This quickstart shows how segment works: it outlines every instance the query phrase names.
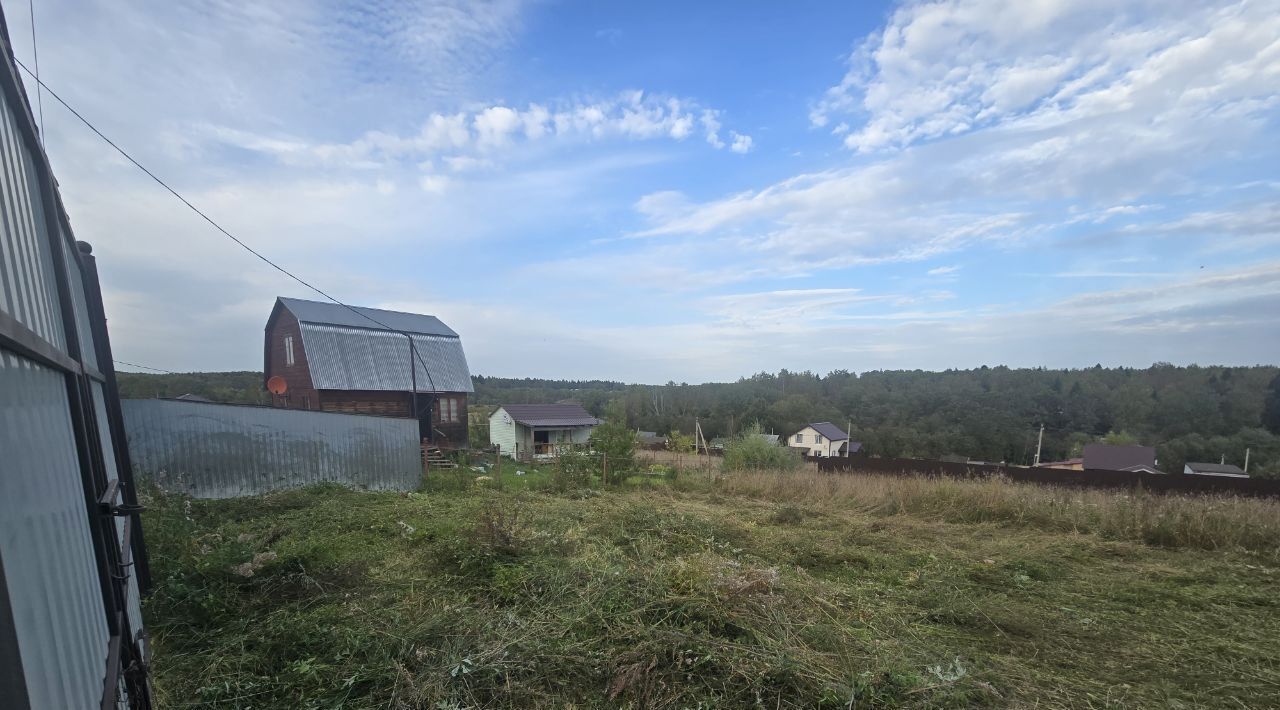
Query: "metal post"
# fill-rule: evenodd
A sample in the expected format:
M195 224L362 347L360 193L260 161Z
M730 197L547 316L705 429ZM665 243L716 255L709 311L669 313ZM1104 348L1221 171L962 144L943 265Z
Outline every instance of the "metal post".
M1041 448L1043 439L1044 427L1043 422L1040 427L1035 456L1033 466L1039 466L1041 458Z

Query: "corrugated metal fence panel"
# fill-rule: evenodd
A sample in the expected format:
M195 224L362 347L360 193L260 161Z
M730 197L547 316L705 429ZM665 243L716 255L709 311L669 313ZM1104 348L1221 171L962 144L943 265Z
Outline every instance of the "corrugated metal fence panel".
M126 611L129 615L132 629L143 629L143 621L140 604L140 591L138 587L137 575L131 573L127 585ZM101 439L102 451L108 474L108 481L119 480L119 473L117 469L115 448L110 436L104 434ZM102 384L95 381L91 385L95 417L104 426L109 421L106 405L106 395ZM130 520L125 517L115 517L118 539L122 541L125 539L125 532Z
M0 91L0 309L64 352L66 347L61 315L57 303L52 256L49 252L45 218L30 155L16 129L13 109Z
M330 481L373 490L415 490L421 479L419 430L417 420L166 400L124 400L122 404L128 443L135 471L166 489L202 498L221 498L250 495Z
M103 690L108 635L89 528L64 375L6 351L0 350L0 447L4 460L4 475L0 476L0 546L31 708L85 708L98 706Z
M96 356L90 322L90 317L85 293L84 280L75 246L64 239L59 239L66 252L67 276L71 291L78 339L81 346L81 357L86 364L95 369L99 368ZM106 426L105 409L98 421L104 427Z
M300 324L313 385L317 389L396 391L412 391L413 381L409 365L413 360L419 392L473 392L473 385L460 339L446 336L414 334L413 339L418 358L412 356L407 337L398 333L361 328L305 323Z

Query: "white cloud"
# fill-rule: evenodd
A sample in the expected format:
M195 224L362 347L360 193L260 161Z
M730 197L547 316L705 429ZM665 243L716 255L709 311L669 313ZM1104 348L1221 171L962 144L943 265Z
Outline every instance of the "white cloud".
M1007 123L1041 127L1156 108L1170 112L1229 111L1235 104L1273 95L1279 78L1273 70L1280 47L1280 13L1268 2L1194 2L1179 0L1082 1L1029 3L1010 0L948 0L944 2L908 4L895 11L885 29L866 39L850 58L851 70L811 109L811 122L821 128L834 116L864 114L865 124L845 135L844 144L860 152L889 148Z
M521 116L517 111L504 106L496 106L485 109L477 114L472 121L476 136L477 144L480 148L499 147L507 144L511 135L523 124Z
M950 265L948 266L942 266L933 268L928 270L927 274L931 276L938 276L952 274L960 270L961 267L957 265Z
M700 107L696 101L648 94L640 91L627 91L608 99L547 106L535 102L522 109L497 104L470 112L429 115L415 134L399 135L379 130L369 131L349 143L313 143L293 135L264 135L222 126L204 125L186 142L208 140L271 156L287 166L379 169L406 159L420 160L450 152L494 154L521 141L534 143L554 137L560 141L649 140L668 138L679 141L691 135L699 122L707 133L707 143L718 149L726 146L719 138L718 112ZM741 153L752 149L752 137L732 132L732 150Z
M419 181L420 188L425 192L433 194L438 194L442 193L448 188L451 181L447 176L427 174L421 177Z
M717 149L723 148L724 144L719 135L721 124L715 111L708 109L704 109L699 117L699 120L705 132L705 139L711 146Z

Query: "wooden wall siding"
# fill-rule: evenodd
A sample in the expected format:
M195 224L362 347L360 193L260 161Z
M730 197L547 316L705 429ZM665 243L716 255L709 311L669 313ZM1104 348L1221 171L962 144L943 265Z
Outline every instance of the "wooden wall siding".
M411 395L406 392L384 391L358 391L322 390L319 397L320 407L323 411L338 412L353 414L367 414L384 416L411 417ZM425 403L426 395L419 394L420 399Z
M299 325L295 316L286 309L280 307L267 332L267 357L266 378L277 375L285 379L288 389L285 397L272 395L273 406L301 409L321 410L320 396L313 386ZM294 365L287 365L284 340L286 336L293 336Z

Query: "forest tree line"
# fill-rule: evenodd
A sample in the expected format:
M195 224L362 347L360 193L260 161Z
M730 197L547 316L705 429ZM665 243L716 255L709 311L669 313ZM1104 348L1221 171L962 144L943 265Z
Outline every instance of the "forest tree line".
M1078 456L1084 445L1108 437L1155 446L1162 470L1179 473L1185 461L1221 461L1243 466L1246 448L1250 450L1250 474L1280 477L1280 367L1180 367L1159 363L1149 368L1015 369L999 366L967 370L832 372L824 376L809 372L760 373L731 383L635 385L606 381L576 381L474 376L474 404L581 402L591 413L602 416L608 401L622 400L629 427L660 432L692 432L696 419L707 437L731 436L755 422L770 432L788 435L810 422L829 421L851 432L873 455L930 458L961 456L976 460L1031 464L1040 425L1045 425L1042 462ZM260 372L163 375L119 373L123 397L177 396L188 392L224 402L267 403Z

